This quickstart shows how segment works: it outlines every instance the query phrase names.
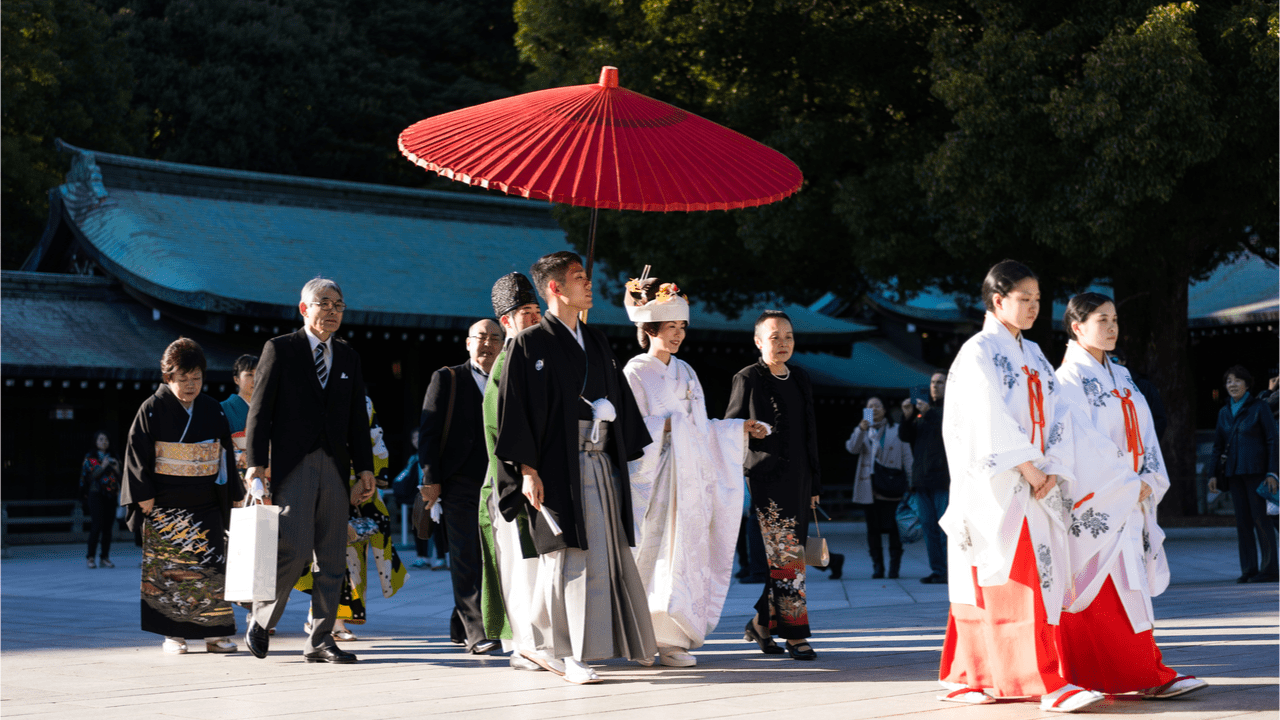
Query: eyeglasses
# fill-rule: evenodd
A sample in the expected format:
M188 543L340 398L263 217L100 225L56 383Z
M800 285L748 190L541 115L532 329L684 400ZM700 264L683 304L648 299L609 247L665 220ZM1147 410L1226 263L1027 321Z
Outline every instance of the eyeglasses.
M468 338L473 339L477 339L482 344L500 344L504 337L501 335L482 333L477 335L469 335Z
M308 303L308 305L317 306L324 312L332 312L343 313L348 306L342 302L334 302L326 300L324 301L312 301Z

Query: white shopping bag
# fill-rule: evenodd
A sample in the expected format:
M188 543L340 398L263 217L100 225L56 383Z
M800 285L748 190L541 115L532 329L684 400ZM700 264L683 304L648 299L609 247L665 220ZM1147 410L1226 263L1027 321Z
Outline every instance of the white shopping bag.
M276 595L277 551L280 507L262 504L260 496L251 498L249 506L231 509L226 568L225 600L231 602L245 602L274 600Z

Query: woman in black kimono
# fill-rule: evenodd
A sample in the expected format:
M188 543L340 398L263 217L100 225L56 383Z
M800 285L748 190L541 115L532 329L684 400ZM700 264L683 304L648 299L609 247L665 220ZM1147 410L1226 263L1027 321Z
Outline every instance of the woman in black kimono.
M199 344L182 337L167 347L160 364L164 383L141 405L130 430L125 459L125 480L120 503L129 507L129 525L132 530L142 525L143 543L141 629L165 636L162 650L178 655L187 651L186 639L205 639L208 652L228 653L238 649L229 637L236 633L231 603L224 602L226 532L231 504L243 497L243 485L238 481L228 420L216 399L201 393L206 361Z
M817 655L806 639L810 636L805 593L805 546L809 519L819 499L820 482L813 395L809 377L803 369L785 365L794 350L794 333L788 316L780 311L765 311L755 323L755 341L763 357L735 375L726 418L751 419L771 426L771 433L763 439L749 439L746 472L754 511L758 515L769 567L769 577L756 607L757 615L746 626L746 640L755 640L766 654L780 654L784 651L771 640L773 633L787 640L787 652L796 660L814 660Z

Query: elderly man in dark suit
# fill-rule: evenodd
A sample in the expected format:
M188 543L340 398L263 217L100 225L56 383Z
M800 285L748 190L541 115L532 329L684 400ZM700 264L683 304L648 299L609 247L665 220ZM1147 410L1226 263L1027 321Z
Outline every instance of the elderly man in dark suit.
M247 419L246 484L262 477L274 504L281 507L275 600L254 603L245 643L256 658L267 656L269 628L276 626L294 584L314 557L311 632L303 653L307 662L352 663L357 657L338 648L332 636L346 564L348 505L360 503L374 493L373 463L359 354L336 336L346 307L340 287L334 281L317 277L303 286L299 308L305 327L294 333L270 339L264 346L256 372L256 382ZM347 478L354 467L360 480L349 491Z
M496 322L486 319L471 325L466 342L470 359L460 365L442 368L433 374L424 401L420 431L419 457L422 467L421 493L429 506L439 499L447 532L455 607L451 622L451 639L464 641L471 654L484 655L500 648L500 642L486 637L480 599L482 568L482 553L478 518L479 498L488 467L488 455L483 433L482 407L485 383L502 346L504 334Z

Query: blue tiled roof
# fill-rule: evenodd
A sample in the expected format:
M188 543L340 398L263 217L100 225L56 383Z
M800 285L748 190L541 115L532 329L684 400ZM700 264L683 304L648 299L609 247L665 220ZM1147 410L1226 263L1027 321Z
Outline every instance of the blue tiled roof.
M535 258L566 247L565 234L551 217L547 203L484 195L418 190L181 165L81 150L63 145L74 157L66 183L55 190L73 226L108 272L143 293L181 307L214 313L295 316L301 285L319 273L340 283L349 307L346 323L411 327L444 327L491 314L490 289L496 278L514 270L526 273ZM852 335L874 328L824 316L797 305L786 305L798 333ZM695 310L695 327L740 332L747 330L759 309L748 309L738 320ZM620 306L594 308L590 321L607 325L630 325Z
M223 346L216 336L154 316L151 311L123 293L106 278L6 271L0 277L3 294L3 322L0 326L0 363L7 375L46 375L122 379L158 379L160 359L165 348L180 336L192 337L204 348L210 370L229 372L238 353Z
M898 391L904 394L913 386L928 385L933 369L921 362L909 357L884 340L871 340L854 343L851 357L847 358L821 353L796 353L790 362L808 370L815 385L826 387Z

